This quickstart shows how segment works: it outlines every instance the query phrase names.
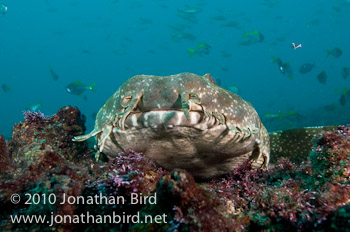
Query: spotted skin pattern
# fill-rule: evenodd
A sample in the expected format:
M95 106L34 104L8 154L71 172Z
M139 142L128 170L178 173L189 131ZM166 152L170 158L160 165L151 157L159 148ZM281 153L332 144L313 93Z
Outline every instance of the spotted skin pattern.
M313 140L316 135L320 135L326 131L331 131L335 130L338 126L320 126L316 127L309 127L293 129L282 131L276 131L269 133L270 138L271 150L270 154L271 162L275 162L279 157L288 157L292 162L299 163L306 160L313 146Z
M118 152L131 148L136 151L142 152L155 164L170 170L178 168L184 169L190 172L197 178L210 178L226 174L231 171L239 164L248 159L253 160L253 166L267 168L269 162L270 146L268 134L253 106L237 95L216 85L210 74L202 76L190 73L181 73L168 76L138 75L132 77L123 83L121 87L111 96L98 112L93 131L88 134L75 137L73 141L83 141L91 137L96 136L98 151L112 157L117 156Z

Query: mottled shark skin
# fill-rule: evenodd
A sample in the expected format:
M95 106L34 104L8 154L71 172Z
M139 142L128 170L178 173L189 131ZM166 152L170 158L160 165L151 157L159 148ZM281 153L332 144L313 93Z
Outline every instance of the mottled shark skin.
M114 158L120 152L130 148L138 152L142 152L154 163L168 170L172 170L178 168L188 170L194 177L205 179L216 177L230 172L239 164L248 159L253 161L253 167L267 168L269 162L270 146L268 134L253 106L237 95L216 85L209 73L202 76L190 73L182 73L169 76L137 75L125 81L122 85L107 101L99 111L96 118L94 130L88 134L75 137L73 141L83 141L91 137L96 136L98 151Z
M279 157L288 157L292 162L299 163L306 160L313 146L313 140L316 135L320 135L326 131L332 131L339 127L337 126L320 126L316 127L309 127L293 129L281 131L269 132L271 148L270 155L271 162L275 162Z

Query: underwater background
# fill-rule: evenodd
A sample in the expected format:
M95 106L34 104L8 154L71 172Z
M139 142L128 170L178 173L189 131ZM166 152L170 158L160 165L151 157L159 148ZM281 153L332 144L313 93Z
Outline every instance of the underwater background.
M0 4L0 86L1 112L0 133L9 139L12 126L23 119L23 110L39 110L46 115L53 115L60 107L68 105L77 106L87 118L87 132L93 128L96 112L124 81L136 74L167 75L190 72L200 75L210 73L219 85L236 93L253 104L269 131L319 125L339 125L349 123L350 107L350 50L349 45L350 29L350 0L292 1L267 0L241 1L221 0L217 1L201 0L190 1L142 0L117 0L95 1L67 0L15 1L3 0ZM292 43L303 46L294 49ZM73 91L68 92L68 86L74 87ZM94 92L88 88L94 83ZM299 70L304 65L305 71Z
M349 231L350 213L350 39L350 0L315 1L289 0L214 1L206 0L115 0L93 1L71 0L44 0L30 1L0 0L0 90L1 108L0 135L0 231L240 231ZM204 180L196 179L197 168L167 170L155 165L149 157L130 149L118 153L116 157L108 157L92 148L88 142L73 142L74 138L92 130L97 112L110 96L131 76L142 74L167 76L188 71L200 75L210 73L218 85L239 95L254 105L270 135L270 161L268 169L255 169L251 160L242 161L225 176ZM207 163L209 169L220 163L227 165L227 157L215 152L211 162ZM258 148L251 152L253 160L257 150L267 148L267 135L259 132ZM60 202L67 197L73 199L96 199L91 202ZM247 131L236 127L239 133L232 138L241 142ZM125 202L99 202L105 196L112 200L121 197ZM173 152L164 149L163 157L171 157ZM141 202L131 203L134 193ZM152 197L156 203L145 200ZM115 137L111 133L110 138L114 143ZM142 220L129 221L130 217ZM303 128L309 126L321 126L325 127ZM246 151L238 148L237 153ZM157 221L160 215L164 220Z

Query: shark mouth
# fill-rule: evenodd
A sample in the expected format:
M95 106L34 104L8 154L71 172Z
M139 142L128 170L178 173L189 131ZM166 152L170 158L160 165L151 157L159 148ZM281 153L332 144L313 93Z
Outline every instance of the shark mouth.
M135 130L147 128L150 128L155 130L170 129L177 127L191 127L196 128L200 130L205 130L219 124L219 120L214 117L205 117L204 111L190 111L187 118L185 114L182 110L157 110L159 109L145 112L131 112L128 116L125 121L125 130Z

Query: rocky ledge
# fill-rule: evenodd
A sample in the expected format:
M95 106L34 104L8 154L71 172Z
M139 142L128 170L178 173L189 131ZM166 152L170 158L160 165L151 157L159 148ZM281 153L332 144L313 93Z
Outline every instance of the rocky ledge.
M95 151L85 143L71 142L74 136L83 134L85 130L85 118L78 109L70 106L61 109L51 117L46 117L39 112L25 112L24 121L14 125L12 137L8 142L0 135L0 199L1 217L0 228L4 231L169 231L309 231L344 231L350 220L350 126L340 126L335 130L322 133L313 139L314 145L307 158L300 163L293 163L286 157L277 159L268 170L253 170L250 162L245 162L224 178L216 179L206 182L197 183L190 174L182 170L167 171L155 166L142 154L129 150L118 154L115 159L95 161ZM36 221L39 215L46 220Z

